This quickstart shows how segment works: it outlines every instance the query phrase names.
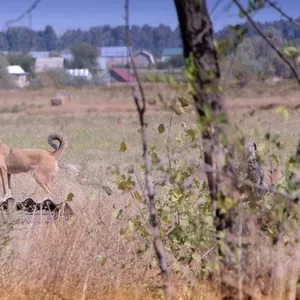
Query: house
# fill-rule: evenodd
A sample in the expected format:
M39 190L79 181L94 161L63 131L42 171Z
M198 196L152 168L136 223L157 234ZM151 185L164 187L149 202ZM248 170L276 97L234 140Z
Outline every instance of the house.
M87 79L91 79L92 78L92 74L90 73L88 69L66 69L66 72L70 75L74 77L79 77Z
M139 68L149 68L149 69L155 64L155 60L153 55L150 52L146 51L142 50L144 51L140 51L134 54L133 59L134 62L136 67Z
M128 48L126 46L122 46L120 47L103 47L99 48L99 57L100 57L106 60L106 66L111 67L117 65L127 65L130 61ZM132 51L132 49L130 46L130 51Z
M29 81L28 82L29 77L29 73L25 72L19 65L11 65L13 66L8 66L7 69L8 73L12 76L17 87L22 88L26 87L28 85Z
M106 84L125 82L130 83L136 82L136 79L125 69L117 68L113 68L108 71L103 73L100 77L100 81Z
M40 58L37 58L35 62L35 72L38 73L55 69L63 69L64 67L64 58L62 57L49 57L45 58L44 57Z
M162 54L162 61L165 62L169 60L171 58L175 56L183 55L183 48L164 48Z

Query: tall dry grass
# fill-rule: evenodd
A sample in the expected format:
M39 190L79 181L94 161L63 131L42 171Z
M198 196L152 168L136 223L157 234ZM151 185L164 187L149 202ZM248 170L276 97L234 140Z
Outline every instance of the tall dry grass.
M130 208L124 209L133 200L130 194L117 191L108 167L116 165L122 169L141 163L141 150L137 119L132 102L130 89L126 87L108 88L68 89L74 98L70 106L58 108L49 108L49 100L55 93L56 89L49 89L22 91L0 91L1 130L0 139L11 146L20 147L38 147L47 148L46 137L52 131L62 131L68 139L69 146L61 159L61 169L54 183L54 189L57 202L63 201L71 191L75 194L74 200L70 203L76 215L67 221L63 220L49 223L34 223L29 215L23 225L13 223L13 229L8 231L10 239L5 247L0 247L0 299L160 299L160 275L151 246L141 256L139 250L146 243L136 232L126 235L119 234L132 215L139 213L135 202ZM286 145L284 152L279 154L282 161L294 151L300 126L296 112L282 127L281 117L266 110L250 112L249 107L252 102L247 99L249 106L229 112L233 122L249 135L249 128L258 127L257 143L261 141L266 131L272 130L283 134L283 140ZM208 286L203 280L196 290L189 289L198 281L190 280L183 269L173 275L175 295L180 299L218 299L216 292L219 286ZM19 200L29 197L42 200L45 196L30 174L13 176L13 196ZM168 112L156 112L152 109L147 118L150 145L157 145L159 151L165 151L164 138L157 135L157 126L161 123L168 124L170 116ZM175 147L175 137L183 121L188 124L194 124L194 114L175 119L170 137L171 147ZM154 98L158 91L166 93L167 97L173 97L173 93L162 84L154 87L150 83L146 88L146 93ZM120 142L124 140L127 144L128 151L122 154L118 151ZM124 212L120 221L113 217L115 211L123 208ZM26 103L21 110L1 110L6 107L21 106L22 102ZM110 197L103 189L104 184L110 186L114 192ZM254 101L272 101L272 97L264 99L250 98ZM79 171L75 172L70 165L75 166ZM173 257L168 257L171 266ZM199 264L198 268L207 266Z

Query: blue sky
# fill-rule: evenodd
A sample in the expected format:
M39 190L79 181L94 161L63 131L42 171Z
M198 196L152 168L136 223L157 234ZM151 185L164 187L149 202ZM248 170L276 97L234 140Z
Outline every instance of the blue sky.
M44 28L46 24L51 24L59 34L68 29L75 28L81 28L85 29L91 26L104 25L104 24L117 25L124 23L124 0L43 0L32 14L32 23L33 29L37 29ZM173 0L131 0L130 4L131 16L131 24L136 24L141 25L146 23L152 25L157 25L160 23L167 24L174 28L177 24L177 19ZM238 22L237 11L233 4L228 7L232 0L221 0L221 3L212 15L215 30L219 30L226 25ZM30 6L33 0L0 0L1 7L0 14L0 30L2 29L6 21L17 17ZM277 0L282 9L294 18L300 16L300 0ZM279 19L281 15L270 9L267 9L255 15L255 19L262 21ZM15 25L27 26L29 23L28 16ZM209 11L214 5L218 0L207 0ZM247 0L241 0L244 4Z

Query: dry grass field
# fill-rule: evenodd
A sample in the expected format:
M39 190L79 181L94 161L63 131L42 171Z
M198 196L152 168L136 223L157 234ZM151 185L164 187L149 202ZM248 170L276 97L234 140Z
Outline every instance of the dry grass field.
M47 136L53 131L62 132L68 140L69 146L59 161L61 169L54 183L55 201L62 202L71 191L75 195L71 204L76 216L67 221L58 221L47 224L36 224L28 220L28 224L10 231L11 239L3 246L0 240L0 299L161 299L155 288L159 282L159 274L152 247L138 256L139 237L134 235L127 237L120 235L120 231L131 215L138 213L139 206L135 203L125 211L121 221L113 217L115 211L128 205L133 200L130 193L121 192L116 189L110 169L114 166L118 166L123 170L132 166L136 167L136 177L142 179L142 175L138 166L141 162L141 150L138 120L131 94L130 88L125 86L98 88L64 89L72 95L72 100L69 104L59 107L50 107L50 99L58 91L54 88L19 91L0 91L0 139L11 146L18 147L40 147L48 149ZM281 134L285 145L284 151L278 154L282 161L294 151L300 132L300 116L294 106L300 106L300 93L294 83L283 82L274 84L247 87L247 90L226 92L226 102L232 124L236 125L250 136L252 128L257 127L258 133L255 141L259 144L261 138L266 131ZM161 151L165 151L166 135L157 135L157 128L160 123L168 124L171 112L163 110L159 105L148 106L147 116L149 144L157 146ZM12 192L14 197L20 201L28 197L41 201L45 196L30 174L12 176ZM197 295L192 298L187 290L185 278L181 274L173 276L176 299L218 299L217 294L205 285L200 285ZM176 135L181 129L182 122L195 126L195 116L193 112L187 115L174 117L169 139L171 148L176 145ZM144 87L148 99L156 99L158 91L164 93L169 97L173 97L175 93L162 84L149 84ZM286 121L273 110L276 105L285 105L291 107L291 117ZM118 152L121 141L126 141L127 151L123 153ZM103 186L112 188L112 195L108 195ZM195 151L190 158L199 159Z

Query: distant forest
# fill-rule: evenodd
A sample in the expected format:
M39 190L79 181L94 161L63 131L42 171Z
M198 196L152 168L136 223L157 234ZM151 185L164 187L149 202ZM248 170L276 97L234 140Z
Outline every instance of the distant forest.
M33 51L60 51L66 49L75 44L86 42L91 44L96 47L111 46L126 46L125 35L125 26L112 27L108 25L92 27L88 30L74 29L68 30L59 37L51 25L47 25L44 30L35 31L25 27L10 27L4 32L0 32L0 51L20 51L24 52ZM150 51L157 56L161 55L163 48L168 47L181 47L180 33L178 27L173 31L168 25L161 25L155 27L147 25L139 26L135 25L131 27L133 48L135 51L144 49ZM285 40L300 42L300 28L285 20L273 21L275 22L258 23L259 27L263 30ZM215 34L216 39L223 38L227 38L232 32L226 27ZM246 23L242 25L248 27L248 37L251 38L257 36L255 30Z

